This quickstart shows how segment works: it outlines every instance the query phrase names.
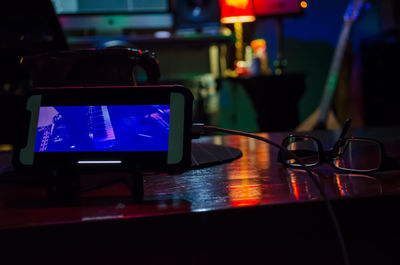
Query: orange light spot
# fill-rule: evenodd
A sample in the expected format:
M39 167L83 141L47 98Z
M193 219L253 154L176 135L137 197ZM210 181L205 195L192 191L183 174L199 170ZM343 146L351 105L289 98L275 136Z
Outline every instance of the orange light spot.
M244 9L248 6L249 2L249 0L226 0L226 5L231 6L237 8Z
M338 188L341 196L345 196L345 195L344 184L343 186L341 179L340 180L340 175L341 174L335 173L335 177L337 185Z
M302 8L307 8L308 7L308 3L305 1L301 1L301 3L300 4Z

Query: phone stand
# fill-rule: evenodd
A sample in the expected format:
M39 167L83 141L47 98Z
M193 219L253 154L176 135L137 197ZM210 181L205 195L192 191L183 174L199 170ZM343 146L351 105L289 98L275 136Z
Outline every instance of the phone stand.
M143 200L144 190L143 179L143 175L139 165L136 165L132 167L130 171L130 174L126 179L125 185L129 188L133 197L134 201L141 201Z
M45 178L46 190L46 198L51 201L54 201L70 199L76 197L79 193L80 187L79 174L73 170L63 169L54 169L46 174Z
M79 196L82 193L101 188L105 186L120 182L124 183L130 191L134 201L139 202L143 200L144 191L143 180L143 175L139 165L134 165L128 169L129 175L121 177L117 177L111 181L103 183L100 183L88 189L82 189L80 182L80 173L76 170L60 168L47 173L45 181L46 187L46 198L51 201L69 200Z

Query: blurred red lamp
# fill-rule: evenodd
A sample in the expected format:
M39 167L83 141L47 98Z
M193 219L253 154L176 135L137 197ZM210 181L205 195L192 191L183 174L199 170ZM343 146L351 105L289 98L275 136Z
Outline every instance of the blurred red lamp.
M233 23L240 22L242 23L255 21L255 15L253 1L251 0L220 0L221 20L222 23Z
M235 45L236 49L236 60L243 60L243 30L242 23L251 22L255 21L255 12L253 2L252 0L219 0L220 6L221 23L228 24L233 22L234 26L236 41Z

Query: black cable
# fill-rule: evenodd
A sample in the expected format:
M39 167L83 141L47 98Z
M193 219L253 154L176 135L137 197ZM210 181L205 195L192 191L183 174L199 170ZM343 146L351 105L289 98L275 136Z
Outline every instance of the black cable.
M244 132L221 128L214 126L203 126L199 124L194 124L196 134L197 133L203 134L207 132L221 132L243 136L253 138L267 143L275 147L276 147L288 156L294 158L301 167L307 172L318 189L326 205L327 209L332 221L340 246L344 262L345 265L350 265L348 254L346 246L339 223L330 201L327 196L324 190L321 186L318 180L308 167L307 167L302 163L300 158L293 153L282 146L264 137L254 134Z

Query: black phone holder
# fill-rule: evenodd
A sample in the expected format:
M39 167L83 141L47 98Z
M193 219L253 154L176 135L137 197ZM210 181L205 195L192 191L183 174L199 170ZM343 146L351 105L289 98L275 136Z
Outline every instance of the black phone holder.
M134 201L138 202L143 200L144 191L143 178L143 174L140 165L136 164L128 168L128 174L125 173L118 177L118 173L112 173L116 175L110 180L85 188L81 186L81 173L78 169L68 168L60 168L49 170L43 175L45 175L44 184L45 182L46 198L50 201L56 201L69 200L77 197L82 193L101 188L105 186L120 182L124 183L130 191Z

